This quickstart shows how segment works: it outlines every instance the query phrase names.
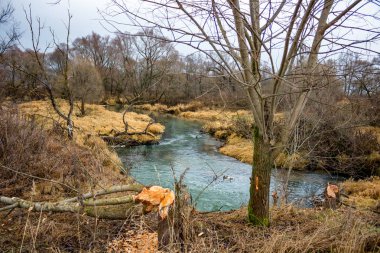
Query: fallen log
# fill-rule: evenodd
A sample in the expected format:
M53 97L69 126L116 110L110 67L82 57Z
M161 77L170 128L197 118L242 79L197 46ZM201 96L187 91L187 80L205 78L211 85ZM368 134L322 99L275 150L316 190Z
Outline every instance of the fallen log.
M141 214L152 211L156 206L162 219L166 218L169 208L174 201L174 193L168 189L157 186L146 188L139 184L131 184L129 185L122 185L114 186L92 193L87 193L80 196L55 202L35 202L15 197L0 196L0 202L7 205L0 208L0 212L20 208L27 209L31 211L42 212L49 212L64 213L62 212L78 213L94 217L105 219L125 219L129 217L133 214ZM139 192L137 196L131 195L118 197L97 199L97 197L120 192Z
M136 184L122 185L118 185L114 186L104 189L98 191L94 193L92 192L87 193L80 196L80 199L86 199L93 198L93 197L105 195L113 193L124 192L130 191L137 192L141 192L144 187L143 185L135 183ZM74 202L78 201L78 197L73 197L75 198L66 199L60 202Z
M34 202L15 197L0 196L0 202L7 205L4 207L0 208L0 212L5 211L12 210L16 208L24 208L32 211L45 212L64 212L79 213L94 217L106 219L125 219L134 213L142 214L143 206L135 203L132 195L111 198L97 199L97 197L122 192L139 192L144 188L143 185L135 183L136 184L122 185L118 185L114 186L94 192L90 192L79 196L55 202Z
M104 219L125 219L129 217L133 214L142 214L143 206L133 202L133 198L131 196L119 198L104 199L92 201L86 203L85 201L83 206L78 203L62 202L35 202L29 201L19 198L14 197L12 198L0 196L0 202L9 205L2 209L7 210L17 208L27 209L31 211L40 212L49 212L62 213L67 212L84 214L88 216ZM96 205L98 201L100 205Z

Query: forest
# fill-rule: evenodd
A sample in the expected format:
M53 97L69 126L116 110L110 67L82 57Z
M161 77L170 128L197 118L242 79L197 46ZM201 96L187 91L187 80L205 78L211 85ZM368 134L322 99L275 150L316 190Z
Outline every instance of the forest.
M64 33L52 25L54 21L36 16L33 2L21 6L11 1L0 1L0 252L379 252L380 246L380 54L380 2L367 0L325 0L291 1L227 0L195 1L105 0L108 8L97 7L97 21L107 32L90 31L76 22L75 5L69 0L41 4L65 14ZM81 36L74 36L79 25Z

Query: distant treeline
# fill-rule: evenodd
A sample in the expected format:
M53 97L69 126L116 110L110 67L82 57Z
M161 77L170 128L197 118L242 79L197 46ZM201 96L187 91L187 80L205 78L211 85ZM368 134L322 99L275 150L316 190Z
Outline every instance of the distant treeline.
M212 53L207 57L198 53L183 56L177 51L172 43L166 42L164 37L153 30L144 30L135 34L119 34L112 36L104 36L94 33L84 37L76 38L70 46L62 43L47 51L41 49L37 52L54 87L55 95L63 98L67 97L69 92L75 95L76 99L81 99L87 102L101 102L113 97L117 102L131 104L159 102L169 104L185 103L195 99L210 105L228 104L232 106L243 106L247 105L244 87L240 85L219 66L210 59ZM340 99L344 96L350 96L372 98L379 94L380 84L380 57L369 60L364 60L354 53L345 53L335 60L329 60L320 65L330 78L320 78L324 82L328 81L329 97ZM45 96L45 90L38 79L43 75L36 59L35 50L21 50L16 44L1 54L0 77L1 96L23 99L37 99ZM294 68L293 72L287 75L288 81L296 87L307 81L302 77L302 57L294 62L299 67ZM265 74L268 67L264 63L262 67L262 81L264 89L271 89L274 77ZM62 83L66 72L69 76L70 92ZM66 71L66 55L68 55L68 71ZM286 100L281 105L286 107ZM283 92L291 92L291 84L289 90Z

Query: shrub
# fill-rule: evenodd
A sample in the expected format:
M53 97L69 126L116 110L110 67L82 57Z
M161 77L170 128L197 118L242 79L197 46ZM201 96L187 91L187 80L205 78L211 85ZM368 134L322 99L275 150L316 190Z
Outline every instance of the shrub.
M0 195L14 196L21 197L30 194L32 187L35 194L42 198L58 198L64 194L73 194L73 188L81 192L88 191L91 187L95 187L98 183L117 180L120 176L118 171L110 170L105 173L104 161L109 159L101 158L99 154L102 153L98 146L91 148L80 146L73 142L67 140L62 136L58 135L54 130L47 131L33 121L21 116L16 109L6 109L2 108L0 111L0 166L0 176L2 179L0 183ZM59 183L53 183L48 180L58 181ZM50 195L54 192L54 196Z
M233 132L237 134L239 136L247 139L251 139L252 137L253 124L253 120L248 116L244 115L245 116L237 115L232 118L232 124Z
M312 156L317 163L324 164L324 167L330 170L334 170L347 175L355 177L363 177L375 175L380 165L380 158L374 154L380 152L380 145L375 134L371 131L361 131L355 128L341 129L335 127L335 124L326 122L320 126L316 134L312 135L308 142L310 146L316 147L312 151Z

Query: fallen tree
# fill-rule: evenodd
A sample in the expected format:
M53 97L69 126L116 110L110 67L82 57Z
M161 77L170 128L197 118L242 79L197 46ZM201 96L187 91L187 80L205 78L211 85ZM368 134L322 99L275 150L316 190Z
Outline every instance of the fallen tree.
M0 212L7 211L11 211L16 208L22 208L37 212L64 212L79 213L94 217L108 219L126 219L132 214L138 214L147 213L153 210L157 210L163 220L167 217L170 206L174 203L174 192L169 189L163 188L159 186L144 187L143 185L135 183L135 184L113 186L109 188L100 190L94 193L90 192L79 196L54 202L35 202L16 197L12 197L0 196L0 202L7 206L0 208ZM128 195L109 198L96 199L98 197L120 192L128 192ZM132 192L138 192L138 195L129 194Z
M13 197L0 196L0 202L6 205L0 209L0 212L5 211L11 211L16 208L22 208L38 212L64 212L79 213L94 217L108 219L127 219L132 213L141 214L143 209L141 205L135 203L134 197L130 192L140 192L144 187L139 184L131 184L127 185L123 185L113 186L109 188L100 190L96 192L91 192L75 197L55 202L35 202L26 200L21 198ZM96 199L98 197L121 192L128 192L128 196Z
M131 127L133 130L137 130L134 127L130 126L126 118L126 114L128 111L128 109L126 109L123 114L123 121L125 130L120 132L116 130L112 129L109 135L101 135L100 137L109 144L114 145L119 145L134 146L143 144L137 139L132 138L132 136L142 135L149 136L154 139L148 141L144 141L144 144L150 145L154 144L158 144L157 136L150 132L149 131L149 127L157 123L152 119L150 120L145 127L144 130L140 131L128 132L128 131ZM114 133L114 135L113 136L110 134Z

